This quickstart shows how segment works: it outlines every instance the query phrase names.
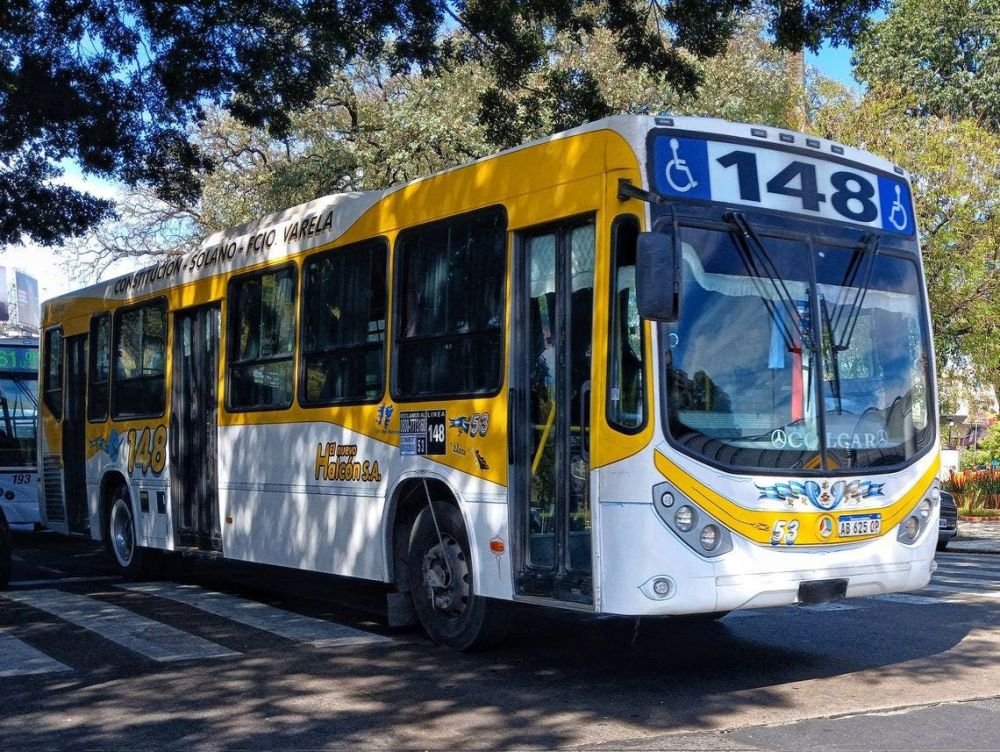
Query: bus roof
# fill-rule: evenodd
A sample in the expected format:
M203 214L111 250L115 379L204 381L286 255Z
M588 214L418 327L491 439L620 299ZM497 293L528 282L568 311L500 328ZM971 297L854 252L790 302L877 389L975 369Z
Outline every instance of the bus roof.
M182 256L172 257L158 264L62 295L43 304L47 308L52 302L76 298L125 300L143 297L170 286L184 277L185 282L247 267L274 257L288 255L332 243L345 233L368 210L388 195L424 181L540 144L601 130L615 131L631 144L637 154L644 154L646 136L652 128L668 128L729 138L750 139L787 148L796 146L818 152L817 156L830 154L905 177L905 171L888 161L867 152L816 137L783 129L730 122L716 118L633 115L616 115L517 146L477 160L383 190L333 194L206 236L197 249Z

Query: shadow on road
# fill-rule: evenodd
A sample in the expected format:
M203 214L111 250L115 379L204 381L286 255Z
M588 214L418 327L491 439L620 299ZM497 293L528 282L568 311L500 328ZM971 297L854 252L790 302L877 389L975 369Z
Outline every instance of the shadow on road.
M516 608L514 634L505 646L486 654L458 654L433 646L416 631L397 633L393 644L326 648L297 645L273 636L243 645L243 657L164 665L148 662L127 670L115 644L88 657L85 670L0 681L0 749L148 747L206 749L420 748L553 748L724 726L739 713L767 718L794 705L830 678L845 695L901 679L925 685L958 680L996 664L995 651L972 632L996 621L995 607L966 604L920 606L879 601L853 610L816 612L803 609L780 609L753 617L733 615L719 623L697 624L586 617L535 608ZM230 592L246 593L244 578L274 603L329 617L342 609L321 599L310 604L285 591L280 570L230 569ZM294 578L295 588L319 582L333 600L363 592L375 603L383 591L376 587L323 578ZM927 628L932 609L947 609L948 617ZM359 611L350 620L359 625L371 621L372 615ZM175 620L197 618L175 603ZM224 588L226 578L216 572L206 582ZM107 599L132 597L108 588ZM201 580L189 571L182 579ZM38 642L54 639L39 632Z

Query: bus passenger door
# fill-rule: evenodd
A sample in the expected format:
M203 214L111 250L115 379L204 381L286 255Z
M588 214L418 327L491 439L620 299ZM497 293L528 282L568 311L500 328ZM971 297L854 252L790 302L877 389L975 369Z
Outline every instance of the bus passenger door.
M169 453L170 459L170 485L176 545L183 548L221 551L221 529L218 510L216 451L217 431L217 399L220 311L217 305L175 312L174 319Z
M515 531L516 594L587 604L593 604L591 509L589 481L589 428L595 232L592 218L552 226L520 236L516 245L515 284L511 371L512 526Z
M86 484L86 427L87 335L66 337L65 344L66 370L64 398L64 419L62 435L62 448L65 498L68 532L85 533L89 526Z

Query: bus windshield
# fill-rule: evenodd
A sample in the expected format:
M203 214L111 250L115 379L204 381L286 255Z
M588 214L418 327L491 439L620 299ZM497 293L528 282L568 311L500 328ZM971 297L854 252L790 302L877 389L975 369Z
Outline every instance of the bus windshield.
M37 460L36 429L37 403L37 376L29 374L0 373L0 467L10 468L33 467Z
M733 225L727 230L680 226L678 244L682 257L681 313L677 323L661 325L666 421L671 440L682 450L722 466L752 470L783 469L820 472L900 464L924 450L933 440L929 361L929 336L924 318L916 260L879 248L876 235L858 232L855 243L838 245L791 234L759 236L741 215L729 215Z

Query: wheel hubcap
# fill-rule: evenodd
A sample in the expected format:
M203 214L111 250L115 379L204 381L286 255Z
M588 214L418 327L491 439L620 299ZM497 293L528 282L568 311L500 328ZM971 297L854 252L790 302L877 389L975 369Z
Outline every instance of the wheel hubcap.
M462 615L467 605L470 594L470 581L468 564L459 542L450 536L446 535L425 553L422 567L424 582L427 587L433 607L437 610L453 616Z
M126 504L120 499L115 502L112 512L111 533L112 545L119 563L123 566L128 566L133 554L134 538L131 514Z

